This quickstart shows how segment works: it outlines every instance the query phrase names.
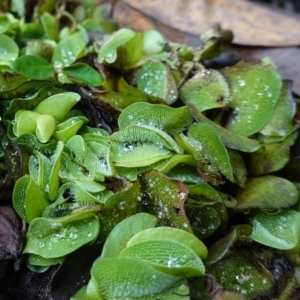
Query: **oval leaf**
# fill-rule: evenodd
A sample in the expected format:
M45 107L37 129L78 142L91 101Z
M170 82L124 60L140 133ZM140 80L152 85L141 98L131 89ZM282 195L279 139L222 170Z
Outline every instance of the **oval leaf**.
M235 133L245 136L249 136L261 130L269 120L273 112L281 90L282 83L280 75L270 66L248 64L242 61L232 67L224 69L222 72L230 83L230 86L232 99L229 104L234 110L227 124L227 128Z
M93 241L98 236L99 230L99 222L97 216L92 212L86 211L78 214L55 219L37 218L33 220L28 229L26 236L27 242L23 253L31 253L39 255L46 258L50 258L61 257L74 251L83 245Z
M201 112L210 109L214 108L218 108L226 106L230 99L230 90L227 81L224 77L219 71L215 70L211 70L207 69L199 72L190 79L184 83L180 89L179 94L181 99L186 105L193 104L197 110Z
M144 230L134 235L126 244L126 248L142 242L153 240L167 240L176 241L184 244L192 249L201 258L206 258L207 254L207 250L205 245L196 237L192 234L186 231L177 228L167 227L160 227L156 228L152 228Z
M181 278L177 276L168 275L155 269L152 265L146 262L130 258L111 258L109 259L102 259L95 262L91 270L91 279L89 282L87 290L87 298L91 300L97 300L102 298L107 299L126 299L126 297L135 297L139 298L144 296L148 296L159 293L175 285Z
M233 181L233 173L228 154L226 149L220 138L220 136L216 130L210 125L205 123L198 123L189 127L188 136L193 139L190 143L195 156L196 160L207 162L212 164L216 171L226 176L229 180ZM193 143L194 139L198 144Z
M2 33L0 33L0 61L5 62L5 61L9 61L9 62L14 60L18 57L19 53L19 49L17 44L15 43L13 39L6 35Z
M131 125L141 125L152 126L161 129L170 133L179 132L184 131L186 127L192 123L193 119L187 107L173 108L165 105L153 104L146 103L140 102L141 103L136 103L129 106L123 110L118 119L118 124L120 129L124 128Z
M126 246L126 244L130 238L139 232L149 228L155 227L157 220L155 216L148 214L144 213L140 213L132 216L126 219L121 222L116 226L114 228L109 235L104 245L101 257L103 259L109 258L118 257L120 253Z
M133 258L139 260L145 260L153 265L157 269L166 273L177 276L189 277L202 276L205 274L205 268L202 261L190 247L180 242L168 239L159 240L161 239L139 242L122 250L119 257Z
M154 129L137 126L130 126L113 134L111 137L112 152L111 157L116 166L135 167L139 167L148 165L169 157L172 155L170 145L162 138L156 133Z
M251 236L253 240L259 243L276 249L285 250L299 251L300 241L300 213L293 210L285 210L287 211L280 212L276 214L268 214L262 212L255 216L252 221L253 229Z
M63 73L69 76L69 77L77 79L80 82L85 83L92 86L100 86L103 82L103 78L100 73L88 65L83 63L76 63L63 69Z
M11 67L14 71L19 73L31 79L40 80L45 80L49 78L53 75L54 72L51 64L40 56L32 55L24 55L14 60L14 61L11 66Z
M275 176L269 175L264 176L251 178L246 181L245 188L240 190L235 197L238 202L237 209L257 208L274 209L289 207L293 205L297 202L298 197L298 193L297 189L294 184L287 180L283 178Z
M61 93L53 95L49 97L44 100L36 107L34 111L37 112L41 114L47 114L51 115L57 120L61 122L64 120L71 109L80 99L81 98L79 94L72 92L63 92L65 93Z
M12 199L13 203L15 209L22 219L29 223L35 218L40 217L45 208L49 205L49 203L44 196L43 192L34 182L29 175L25 175L17 180L14 187Z
M152 96L158 97L164 100L169 105L175 102L178 96L178 92L176 84L170 68L168 65L161 62L156 63L149 61L143 65L139 71L138 75L137 84L138 88L142 90L146 93Z

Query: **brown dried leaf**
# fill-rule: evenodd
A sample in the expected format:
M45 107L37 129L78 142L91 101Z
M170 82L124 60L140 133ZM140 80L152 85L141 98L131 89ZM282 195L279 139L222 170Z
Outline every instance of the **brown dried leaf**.
M113 11L113 20L117 23L119 27L126 27L134 30L140 32L147 30L153 29L158 31L162 33L166 39L175 42L180 43L189 44L196 47L201 44L199 37L191 34L185 33L168 26L157 20L148 16L137 9L134 9L129 6L121 1L118 1L115 5Z
M192 35L199 35L216 23L220 23L223 28L233 29L235 37L233 42L237 44L248 45L275 46L291 46L300 44L300 19L289 13L289 14L255 3L243 0L167 0L163 1L157 0L148 1L134 0L123 0L128 5L173 28Z

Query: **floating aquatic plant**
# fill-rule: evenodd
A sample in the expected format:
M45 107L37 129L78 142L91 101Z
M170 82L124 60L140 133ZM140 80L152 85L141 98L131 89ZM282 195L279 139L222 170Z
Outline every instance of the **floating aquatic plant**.
M47 7L37 4L35 16L29 24L8 13L1 13L0 54L1 161L1 203L5 191L12 191L12 204L17 214L26 224L26 237L22 253L28 267L37 272L42 272L66 261L75 250L104 241L103 249L90 269L91 278L71 299L209 299L204 287L204 275L214 276L214 280L237 299L252 299L265 295L278 296L274 290L275 271L269 265L279 254L285 262L293 265L290 277L298 280L299 266L299 178L286 178L286 167L291 160L291 150L298 151L298 125L295 119L295 106L289 84L281 78L273 63L268 60L257 62L240 62L217 70L206 67L206 59L219 55L209 31L203 35L203 45L198 48L172 43L154 30L138 33L126 28L117 29L108 19L100 19L92 12L93 4L86 1L79 5L87 17L83 22L69 11L70 25L64 23L61 12L64 6ZM224 38L224 45L218 45L218 49L225 49L230 40ZM219 29L221 33L232 39L230 32Z

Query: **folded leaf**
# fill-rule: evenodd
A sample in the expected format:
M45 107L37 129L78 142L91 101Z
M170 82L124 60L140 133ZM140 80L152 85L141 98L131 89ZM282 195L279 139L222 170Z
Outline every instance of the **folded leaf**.
M192 234L186 231L177 228L167 227L158 227L156 228L152 228L143 230L136 234L127 242L126 247L127 248L140 243L152 240L165 240L176 241L184 244L192 249L201 258L206 258L207 254L207 250L205 245L196 237Z
M26 236L26 244L23 253L31 253L39 255L46 258L57 258L68 254L74 251L83 245L93 241L98 236L99 230L99 222L97 216L92 212L86 211L78 214L54 219L38 218L34 219L28 229Z
M118 119L118 124L120 129L124 128L131 125L141 125L152 126L170 133L183 131L187 126L191 124L193 120L191 115L187 107L173 108L165 105L153 104L146 103L140 102L141 103L136 103L129 106L123 110Z
M121 251L120 257L132 258L139 260L150 262L156 269L171 275L187 277L203 276L205 273L205 268L202 261L190 247L178 241L167 239L150 239L152 240L138 242L130 246L126 245L126 248Z
M157 220L155 216L148 214L144 213L140 213L132 216L126 219L121 222L116 226L114 228L109 235L105 242L101 256L102 259L113 258L118 257L121 251L125 248L128 241L133 236L139 232L149 228L155 227Z
M87 298L91 300L108 299L126 299L126 297L141 299L144 296L148 296L162 292L176 285L181 279L180 277L167 274L157 270L150 264L145 261L141 261L130 258L108 258L106 259L101 259L95 262L91 270L91 279L88 284L87 291Z

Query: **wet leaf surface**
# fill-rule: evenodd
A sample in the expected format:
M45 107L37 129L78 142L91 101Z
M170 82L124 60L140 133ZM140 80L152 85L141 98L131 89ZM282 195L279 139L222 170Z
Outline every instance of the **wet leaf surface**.
M256 208L254 207L269 209L275 209L289 207L293 205L297 202L298 196L298 192L294 184L286 179L271 175L259 176L261 177L249 178L246 182L245 187L239 191L235 197L238 202L237 209Z
M184 206L188 191L185 185L178 181L170 179L157 171L151 170L144 173L141 178L141 183L144 189L144 199L142 208L145 212L153 214L157 216L159 225L164 226L169 226L191 231L189 223L185 213Z
M250 252L245 249L241 250L231 255L217 263L210 267L211 274L215 276L218 282L223 285L226 289L240 293L245 296L246 299L252 299L257 296L265 294L271 289L272 285L272 278L269 272L263 268L257 263L254 263L255 259L251 256ZM229 280L230 277L234 280Z
M296 299L299 288L298 232L299 150L298 126L299 112L291 91L297 91L297 48L275 49L250 48L230 44L234 35L234 42L264 45L261 38L274 47L285 41L287 46L295 28L284 29L297 21L248 1L232 2L174 1L168 10L156 1L150 3L127 0L98 4L88 1L55 3L51 0L44 2L26 1L35 7L35 20L31 19L33 12L19 1L13 9L18 13L0 15L2 42L0 89L1 105L0 137L1 213L13 198L15 209L24 221L16 221L5 213L3 229L12 232L13 242L0 248L5 258L0 260L0 299L98 299L104 297L143 299L254 299ZM89 236L91 227L78 223L82 216L93 216L96 226L95 235ZM202 29L201 24L209 25L220 12L229 16L213 27ZM269 50L279 70L269 58L262 58ZM16 18L25 11L27 24ZM109 18L110 14L118 22L119 31ZM275 14L281 28L273 26ZM100 241L106 239L103 252ZM240 34L249 24L251 29ZM223 27L227 22L235 27ZM9 69L12 61L15 73ZM204 7L205 16L199 19ZM287 79L294 79L294 87ZM27 241L22 241L27 230ZM180 8L180 14L171 14ZM253 15L263 16L256 20Z

